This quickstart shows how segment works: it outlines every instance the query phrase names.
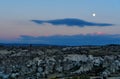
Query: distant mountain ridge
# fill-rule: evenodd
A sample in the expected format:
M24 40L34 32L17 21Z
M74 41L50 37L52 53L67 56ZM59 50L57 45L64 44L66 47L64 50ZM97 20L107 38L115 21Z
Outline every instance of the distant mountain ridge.
M0 46L73 46L71 45L59 45L47 44L29 44L17 43L0 43ZM79 46L120 46L120 44L107 44L105 45L76 45Z
M67 46L65 45L59 45L47 44L31 44L19 43L0 43L0 46Z

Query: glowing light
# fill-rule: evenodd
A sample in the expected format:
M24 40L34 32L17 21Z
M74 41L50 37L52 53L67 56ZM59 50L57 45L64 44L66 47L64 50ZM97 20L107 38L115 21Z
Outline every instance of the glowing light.
M94 17L97 15L94 13L91 15Z

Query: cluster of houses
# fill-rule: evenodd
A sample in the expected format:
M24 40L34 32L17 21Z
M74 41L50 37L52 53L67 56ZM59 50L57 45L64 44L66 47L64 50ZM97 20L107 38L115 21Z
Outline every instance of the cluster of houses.
M37 79L48 78L46 79L55 78L63 78L70 77L76 75L87 74L90 76L101 76L102 78L106 78L114 74L120 74L120 55L110 55L100 56L96 56L89 54L79 54L73 53L65 54L59 51L58 53L58 50L56 54L52 52L52 48L51 50L46 52L41 50L29 52L28 50L20 50L20 51L15 53L15 52L8 51L9 56L6 56L9 58L6 60L0 60L1 65L0 66L0 78L5 79L11 79L9 78L16 79ZM26 56L22 58L22 59L19 57L24 56ZM50 55L50 51L51 52L53 55ZM4 55L1 54L0 56L4 56ZM44 54L47 52L48 54ZM56 51L54 50L53 50L54 52ZM13 57L17 56L16 57L16 58ZM9 63L6 62L10 61L9 62ZM35 56L32 55L34 55L35 53ZM31 54L31 57L29 57L30 56ZM12 53L9 53L10 52ZM28 58L27 57L28 55ZM0 57L1 58L3 57ZM6 65L8 66L5 66Z

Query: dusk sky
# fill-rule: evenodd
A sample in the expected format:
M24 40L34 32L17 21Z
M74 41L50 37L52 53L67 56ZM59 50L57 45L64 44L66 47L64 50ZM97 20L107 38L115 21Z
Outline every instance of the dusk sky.
M93 45L114 44L120 44L120 0L0 0L0 43L26 43L31 44L29 43L36 44L47 44L66 45ZM96 16L91 15L95 12Z

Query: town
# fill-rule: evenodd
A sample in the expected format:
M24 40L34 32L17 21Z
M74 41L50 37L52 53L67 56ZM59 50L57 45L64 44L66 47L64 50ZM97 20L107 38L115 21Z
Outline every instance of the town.
M94 46L35 46L29 45L31 46L0 46L0 78L3 79L117 79L117 77L120 78L120 45L114 45ZM111 77L116 77L114 78Z

